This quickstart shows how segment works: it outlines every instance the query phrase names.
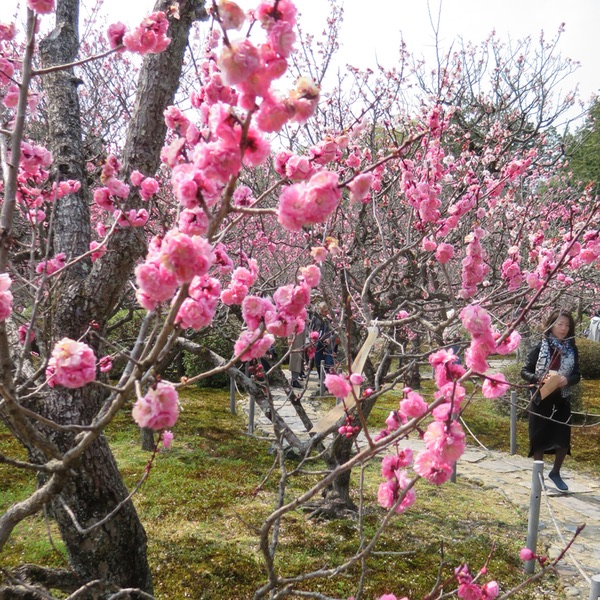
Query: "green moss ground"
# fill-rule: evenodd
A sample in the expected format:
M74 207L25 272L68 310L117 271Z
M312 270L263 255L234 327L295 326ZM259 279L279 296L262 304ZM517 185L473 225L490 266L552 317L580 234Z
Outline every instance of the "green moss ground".
M135 497L135 503L149 536L149 557L154 575L156 597L162 600L183 598L248 600L266 579L257 543L256 528L274 504L277 482L274 478L257 490L275 460L268 452L268 443L245 435L245 422L229 413L228 393L206 389L188 391L183 397L183 412L175 429L173 449L158 453L149 480ZM526 516L492 491L465 484L438 487L419 483L416 504L403 515L395 517L377 547L379 554L369 559L365 598L376 598L386 592L415 599L424 596L432 588L443 556L445 575L464 560L475 570L483 565L493 544L496 548L488 568L505 591L522 580L522 564L517 556L526 532ZM320 523L309 519L300 511L289 514L282 524L278 562L285 576L325 566L338 565L354 552L360 543L358 524L349 518ZM7 568L24 561L55 565L64 565L64 553L55 531L50 544L43 518L35 517L21 524L0 558L0 566ZM139 432L132 422L129 411L124 411L106 433L128 485L133 486L143 472L149 455L139 449ZM508 444L508 419L499 415L487 401L479 400L469 408L464 418L487 446L503 448ZM0 508L4 508L33 489L34 479L0 464ZM362 526L368 535L377 528L384 513L376 504L376 493L380 478L378 466L373 464L365 471L367 512ZM305 588L344 599L355 593L359 574L358 568L334 579L311 581ZM556 597L552 577L516 596L525 599ZM8 433L0 425L0 453L23 456ZM397 405L397 398L390 397L373 413L374 422L382 424L389 409ZM588 451L580 453L584 438L575 438L573 463L587 465ZM305 489L308 481L301 478L290 481L289 498ZM586 430L579 435L589 436L598 451L598 436ZM353 475L353 488L358 489L358 470ZM526 434L521 423L519 445Z

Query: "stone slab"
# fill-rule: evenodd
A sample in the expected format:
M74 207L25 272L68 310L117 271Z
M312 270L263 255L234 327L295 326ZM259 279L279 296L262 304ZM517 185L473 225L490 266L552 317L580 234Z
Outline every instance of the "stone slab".
M501 460L484 460L478 463L478 466L495 473L512 473L519 472L525 470L521 466ZM483 454L483 458L486 458L484 453L479 454ZM462 461L463 457L459 460Z

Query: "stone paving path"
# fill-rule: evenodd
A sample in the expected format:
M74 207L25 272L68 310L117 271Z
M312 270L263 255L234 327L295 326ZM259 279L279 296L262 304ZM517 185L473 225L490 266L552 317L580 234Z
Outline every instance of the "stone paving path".
M585 523L585 527L573 545L566 559L560 562L558 570L564 589L564 598L590 599L590 578L600 574L600 479L583 476L570 469L568 464L560 471L569 486L569 493L558 492L549 480L541 501L537 551L548 555L551 559L556 557L566 543L570 540L578 525ZM464 483L495 490L512 503L526 516L529 512L532 477L532 460L520 456L469 446L457 465L456 486ZM295 433L304 439L308 436L293 408L286 400L284 390L274 390L275 405L281 415L291 426ZM313 423L323 414L320 398L314 396L318 393L315 372L308 384L303 404ZM270 423L258 410L255 416L255 433L267 435L272 434ZM422 446L421 440L412 440L408 444L418 451ZM247 414L247 402L242 402L242 406ZM524 546L527 535L525 530L523 534Z

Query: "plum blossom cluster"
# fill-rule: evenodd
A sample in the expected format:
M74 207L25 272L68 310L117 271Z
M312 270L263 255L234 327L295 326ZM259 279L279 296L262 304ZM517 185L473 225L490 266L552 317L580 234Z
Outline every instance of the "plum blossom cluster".
M221 294L223 302L242 305L242 316L249 330L242 332L234 347L235 355L241 354L241 360L249 360L263 356L274 342L276 337L284 337L292 336L304 330L307 316L306 307L310 301L311 289L320 282L320 270L315 264L300 269L299 285L288 285L277 288L272 299L246 295L249 287L254 283L256 273L240 267L233 272L231 286ZM251 267L256 268L255 263L251 263Z
M413 468L416 473L436 485L440 485L450 478L453 465L465 450L465 435L460 424L451 418L453 414L459 412L461 403L465 395L464 389L456 380L465 370L456 363L457 357L443 350L430 357L430 362L435 370L438 391L435 396L437 406L431 411L434 421L428 425L424 435L425 447L414 459ZM376 436L376 440L386 437L413 419L419 419L429 412L430 407L420 395L407 387L403 390L404 397L400 402L398 410L392 411L386 420L386 428ZM407 450L401 450L403 454Z
M338 428L338 433L342 436L347 438L351 438L357 435L360 431L360 427L354 424L354 419L351 415L347 415L344 424Z
M463 600L491 600L497 597L499 593L499 587L496 581L490 581L482 585L477 582L477 578L473 577L469 570L467 565L463 564L455 569L454 575L458 583L457 597ZM480 571L480 574L486 574L485 568Z
M283 98L271 89L272 82L282 76L287 68L287 59L292 52L295 36L296 7L288 0L263 0L249 16L259 22L266 34L266 42L256 47L247 37L226 43L218 59L218 65L222 72L224 81L231 86L236 86L240 92L239 105L246 110L257 107L256 121L259 128L266 133L279 131L289 121L303 124L313 113L318 101L319 89L310 79L300 78L288 96ZM219 13L224 28L241 28L242 20L241 12L235 3L228 1L219 3ZM257 96L263 100L257 105Z
M18 331L19 340L20 344L24 345L33 341L35 337L35 333L28 325L22 324L24 325L19 326Z
M509 291L513 291L518 290L525 278L522 272L521 273L519 250L517 246L513 246L508 249L509 257L504 261L501 267L501 275L507 282Z
M17 183L16 198L19 206L28 222L33 226L41 224L46 218L46 205L69 194L76 193L80 188L80 181L68 180L48 184L49 173L48 168L52 162L52 155L45 147L36 144L23 141L21 147L19 166L17 174ZM0 49L0 72L3 67L5 59L2 57Z
M223 303L229 306L236 304L242 304L249 292L250 287L254 284L258 275L258 264L255 259L248 259L248 268L240 266L233 271L231 280L229 286L223 292L221 296ZM257 307L256 309L260 314L261 308Z
M471 304L462 309L460 314L464 328L471 334L472 341L465 353L465 361L467 366L477 373L485 373L488 369L487 357L494 352L503 355L513 352L520 345L521 335L515 331L501 339L500 333L492 328L490 315L484 308L476 304ZM499 373L486 379L482 387L483 394L490 399L501 396L510 388L504 375Z
M149 217L147 210L143 208L139 209L120 210L120 204L129 198L130 186L117 177L122 165L114 155L110 155L102 167L101 176L102 187L97 188L94 192L94 201L99 208L111 213L120 227L141 227L145 225ZM134 171L130 177L133 184L140 187L140 196L146 201L159 190L158 182L153 178L145 178L138 171Z
M178 312L175 322L183 327L198 330L210 324L213 320L217 305L221 292L221 287L220 282L216 279L207 275L193 277L188 290L189 297L185 299Z
M13 300L13 296L9 289L12 283L10 276L6 273L2 273L0 276L0 322L6 320L10 315L12 311Z
M59 385L69 388L79 388L95 380L96 376L96 358L93 351L87 344L63 337L54 347L46 371L47 384L51 387Z
M171 40L166 35L169 25L165 12L158 11L145 17L135 30L128 32L124 24L120 22L109 26L107 34L110 47L122 51L126 50L143 55L151 53L159 53L164 51L169 45Z
M378 500L380 505L388 510L395 506L395 512L402 513L414 503L416 498L416 494L410 477L408 473L404 468L412 464L413 458L412 450L408 449L401 449L397 454L384 457L382 461L382 475L386 480L380 484L378 491Z
M48 14L54 11L55 7L55 0L27 0L27 5L31 10L40 14Z
M178 394L174 386L169 383L159 381L156 385L150 388L147 392L145 396L138 398L133 407L132 412L133 419L142 428L147 427L154 430L161 430L172 426L176 423L179 412Z
M304 226L324 222L337 207L342 195L342 191L338 184L338 174L332 171L320 171L311 177L309 181L294 184L285 188L280 195L278 211L278 222L289 231L298 231Z
M51 275L56 272L65 267L66 261L66 257L65 253L61 253L56 254L53 258L46 260L42 261L36 265L36 273L41 274Z
M227 36L220 52L216 50L219 38L216 28L209 37L205 60L200 66L206 84L190 98L193 107L199 110L199 123L195 124L177 108L169 107L165 112L166 124L177 135L162 154L163 161L172 168L173 191L183 208L180 226L183 230L183 222L206 229L206 209L217 203L229 179L237 176L243 165L254 167L262 163L270 153L270 144L262 134L279 131L289 120L302 124L314 111L318 97L318 88L308 80L301 78L287 98L281 99L271 88L271 84L284 74L295 37L294 29L296 10L290 0L262 1L249 18L259 22L266 33L266 42L257 46L247 36L235 41ZM218 2L214 16L225 30L239 29L247 17L235 3L228 0ZM247 205L239 192L234 200L235 205Z
M217 290L216 283L210 280L191 281L196 277L201 278L207 274L215 259L214 254L207 240L199 236L191 236L172 229L166 234L164 238L156 237L151 241L148 254L145 261L136 268L135 273L138 286L137 297L141 305L149 311L154 310L159 303L164 302L172 298L179 285L187 283L194 283L191 287L196 297L191 299L196 302L212 304ZM206 306L201 310L209 310Z
M485 262L485 257L483 248L481 244L481 239L485 236L485 231L478 226L473 232L466 237L465 241L468 243L466 251L466 255L462 262L462 287L460 294L463 299L467 299L476 294L478 285L484 281L485 277L489 271L489 267Z

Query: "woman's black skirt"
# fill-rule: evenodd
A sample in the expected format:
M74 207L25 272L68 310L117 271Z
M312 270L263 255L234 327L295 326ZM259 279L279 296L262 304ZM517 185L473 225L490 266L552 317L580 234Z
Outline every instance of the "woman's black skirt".
M564 399L558 390L548 396L538 404L531 402L529 406L529 434L530 444L529 457L539 452L554 454L557 449L566 448L569 455L571 451L571 433L570 422L571 412L569 399Z

